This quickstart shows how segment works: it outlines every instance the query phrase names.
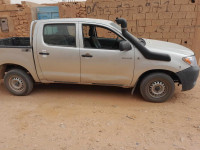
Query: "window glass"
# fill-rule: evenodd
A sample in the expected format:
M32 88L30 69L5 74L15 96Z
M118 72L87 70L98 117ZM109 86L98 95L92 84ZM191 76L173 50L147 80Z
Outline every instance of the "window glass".
M51 45L61 46L76 47L76 29L75 24L47 24L49 25L45 25L44 28L43 34L44 40L45 43Z
M105 49L119 49L119 43L124 40L118 35L114 32L106 28L101 26L89 25L83 25L83 29L84 47L87 48Z

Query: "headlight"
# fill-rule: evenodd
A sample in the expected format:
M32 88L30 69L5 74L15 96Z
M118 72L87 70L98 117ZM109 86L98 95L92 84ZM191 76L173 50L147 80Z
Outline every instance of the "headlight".
M183 61L192 66L196 66L197 64L196 57L194 56L188 56L190 57L185 57L184 56Z

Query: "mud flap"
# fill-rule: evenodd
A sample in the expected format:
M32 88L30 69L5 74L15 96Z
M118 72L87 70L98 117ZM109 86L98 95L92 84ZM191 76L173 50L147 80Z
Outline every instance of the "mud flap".
M6 67L7 66L4 65L0 66L0 79L3 79Z

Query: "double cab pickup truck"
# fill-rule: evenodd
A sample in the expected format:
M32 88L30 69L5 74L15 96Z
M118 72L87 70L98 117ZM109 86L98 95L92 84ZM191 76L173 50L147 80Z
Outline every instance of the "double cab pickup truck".
M199 73L199 68L194 53L189 49L180 45L156 40L138 38L127 31L127 21L122 18L117 18L115 22L106 20L83 18L71 18L69 19L38 20L32 22L30 30L30 37L24 38L16 37L0 40L0 78L4 80L4 84L9 92L17 96L24 96L30 94L35 83L57 83L114 86L125 88L131 88L132 94L137 86L145 100L152 102L163 102L169 99L173 96L175 88L175 83L182 84L182 91L190 90L195 86Z

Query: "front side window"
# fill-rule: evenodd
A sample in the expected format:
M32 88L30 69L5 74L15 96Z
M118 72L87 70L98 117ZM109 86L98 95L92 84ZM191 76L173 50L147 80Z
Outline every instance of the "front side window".
M114 49L118 50L119 48L119 43L124 40L117 34L109 29L106 28L101 26L91 25L83 25L83 34L84 48L88 48L103 49L109 49L113 50Z
M43 35L44 42L49 45L61 46L72 47L76 47L76 28L75 24L49 24L44 26Z

